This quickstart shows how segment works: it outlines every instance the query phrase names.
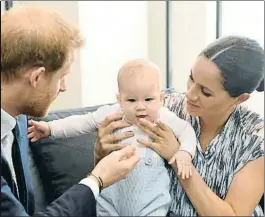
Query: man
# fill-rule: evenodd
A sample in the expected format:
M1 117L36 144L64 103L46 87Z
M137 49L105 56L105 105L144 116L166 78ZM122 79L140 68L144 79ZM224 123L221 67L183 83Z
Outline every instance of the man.
M33 7L27 8L13 8L1 16L1 216L25 216L34 214L34 198L30 180L29 167L27 159L28 149L27 128L27 118L24 114L38 117L45 116L51 103L59 93L66 90L65 77L70 71L74 56L74 52L81 47L83 42L77 29L68 23L56 13ZM140 159L135 149L128 147L118 151L113 152L99 162L90 175L71 188L59 198L48 206L44 211L35 215L41 216L96 216L95 200L101 188L106 187L127 176Z

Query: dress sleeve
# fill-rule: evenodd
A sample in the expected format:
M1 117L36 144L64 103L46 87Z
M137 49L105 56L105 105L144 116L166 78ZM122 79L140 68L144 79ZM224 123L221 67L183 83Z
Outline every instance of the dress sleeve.
M263 156L264 156L264 138L258 135L246 135L244 141L243 148L238 153L239 157L237 163L235 167L234 173L236 173L242 169L248 162L255 160Z

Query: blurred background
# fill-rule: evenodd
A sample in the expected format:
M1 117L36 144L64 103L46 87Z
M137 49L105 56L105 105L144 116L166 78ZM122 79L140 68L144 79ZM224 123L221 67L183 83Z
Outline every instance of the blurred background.
M117 86L116 77L119 68L126 60L134 58L148 58L160 67L163 75L162 84L163 88L172 87L179 91L185 91L187 81L191 66L199 53L205 46L220 36L234 34L248 36L259 41L264 49L264 1L1 1L1 13L13 6L24 4L36 4L55 9L62 14L65 18L79 26L86 41L85 45L78 54L73 67L73 72L68 77L68 90L60 95L52 105L52 110L90 106L112 102L116 101ZM264 115L264 92L255 92L247 104L254 110Z

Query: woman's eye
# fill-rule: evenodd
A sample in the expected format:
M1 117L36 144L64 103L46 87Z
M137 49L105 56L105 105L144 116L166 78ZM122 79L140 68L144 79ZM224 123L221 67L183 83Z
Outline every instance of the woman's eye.
M135 102L135 99L128 99L129 102Z
M148 101L146 102L151 101L154 99L150 98L146 98L145 101Z
M201 91L203 94L204 95L207 97L210 97L211 95L211 94L207 92L202 88Z

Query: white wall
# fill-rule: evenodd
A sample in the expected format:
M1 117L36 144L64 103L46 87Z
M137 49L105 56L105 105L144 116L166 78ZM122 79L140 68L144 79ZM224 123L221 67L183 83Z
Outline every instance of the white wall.
M166 83L166 5L165 1L148 1L148 54L149 60L155 63L160 69L162 74L161 85L163 87L165 87Z
M112 102L116 101L117 85L116 79L118 71L122 64L129 59L138 58L148 58L148 43L147 39L148 29L148 13L147 2L143 1L84 1L79 3L79 25L86 39L85 47L81 51L81 73L82 79L81 83L82 89L82 106L88 106Z
M67 83L68 90L65 92L60 94L57 98L53 103L50 110L58 109L67 108L74 108L82 106L81 91L81 79L80 62L80 55L78 51L73 67L73 73L70 73L67 78L68 82ZM74 1L14 1L14 6L17 6L25 4L33 4L53 9L55 9L60 13L70 22L76 25L79 25L78 16L78 2Z
M186 91L186 84L188 77L190 73L190 69L196 58L201 50L209 43L215 39L215 1L173 1L172 4L172 46L172 61L173 77L171 83L174 88L178 91Z
M80 26L84 33L87 40L87 45L81 52L82 94L82 106L86 106L115 101L115 94L117 90L116 77L118 69L122 63L128 59L136 57L147 57L154 62L160 67L163 74L161 84L165 87L166 53L166 25L165 1L153 1L147 2L143 1L105 2L80 2L79 14ZM199 52L210 42L215 39L215 2L203 1L172 1L172 10L172 65L173 73L172 86L181 91L185 91L186 87L186 82L189 72L191 66Z
M165 1L100 1L36 1L20 1L13 4L36 4L53 7L69 20L79 26L86 39L86 46L78 54L73 69L73 73L68 76L68 88L67 92L60 94L58 98L53 102L51 109L73 108L111 102L115 101L115 95L117 90L116 79L117 72L122 63L127 59L141 57L146 57L158 65L161 69L163 75L161 82L164 87L165 85L166 55L165 16ZM173 1L172 17L173 33L172 41L173 69L173 77L172 84L178 90L184 90L189 69L194 59L199 51L209 39L209 35L207 32L208 25L207 16L209 3L201 2L197 2Z
M64 15L66 18L80 27L86 39L86 45L77 56L73 69L73 73L68 76L68 88L67 92L60 94L53 104L51 109L73 108L98 104L114 101L117 89L116 82L116 75L119 67L125 60L136 57L147 57L154 62L160 67L163 74L162 84L165 84L166 53L165 34L165 1L111 1L107 2L97 1L27 1L16 1L13 5L22 4L37 4L54 8ZM173 74L172 85L179 91L186 91L186 83L191 67L199 52L210 42L215 38L215 1L172 1L172 62ZM262 96L262 105L264 104L264 95L263 93L251 98L248 104L254 109L263 113L264 109L260 104Z

